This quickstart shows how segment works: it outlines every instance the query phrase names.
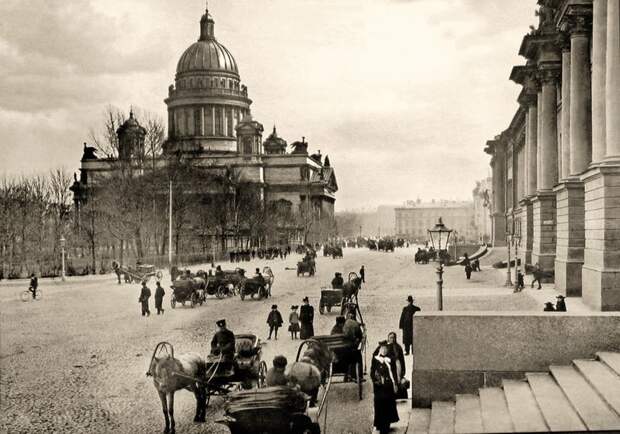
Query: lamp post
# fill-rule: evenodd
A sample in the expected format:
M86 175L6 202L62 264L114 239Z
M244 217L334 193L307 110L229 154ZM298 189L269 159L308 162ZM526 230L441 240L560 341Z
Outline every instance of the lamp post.
M60 240L61 254L61 279L64 283L65 279L65 248L66 240L62 234Z
M438 278L437 283L437 304L439 312L443 310L443 262L441 254L442 250L442 241L445 248L447 248L450 236L453 231L445 226L442 221L442 218L440 217L437 224L431 229L428 229L428 233L434 248L437 241L437 253L439 260L439 265L436 270Z
M513 285L511 278L511 244L513 239L514 233L514 226L513 228L514 218L509 220L509 216L506 216L506 232L507 256L508 254L507 263L507 275L505 285L505 287L512 287Z

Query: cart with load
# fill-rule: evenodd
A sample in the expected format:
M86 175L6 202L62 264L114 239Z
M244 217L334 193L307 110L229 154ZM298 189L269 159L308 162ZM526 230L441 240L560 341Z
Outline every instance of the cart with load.
M310 276L314 276L314 275L316 271L316 265L314 259L306 259L306 258L302 261L297 263L297 277L302 276L306 273Z
M126 283L140 283L144 281L148 282L151 277L155 277L158 281L162 281L163 274L161 270L157 270L154 265L140 264L133 267L120 266L120 273L124 274L124 279Z
M264 267L262 275L251 278L244 279L240 284L239 293L241 300L244 300L247 295L253 298L257 296L258 300L271 296L271 288L275 278L273 273L270 267Z
M197 304L203 305L204 300L204 295L201 296L199 292L196 288L192 279L178 279L171 285L172 293L170 299L171 307L175 309L177 302L184 306L186 302L189 302L192 309Z
M357 286L358 278L357 274L354 272L350 272L348 276L348 280L347 284L343 285L343 288L331 289L325 287L321 288L321 295L319 303L319 313L324 315L325 311L331 312L332 307L337 306L341 307L341 314L343 313L345 304L350 301L354 301L357 303L357 291L359 290L359 286ZM354 300L350 298L354 296Z

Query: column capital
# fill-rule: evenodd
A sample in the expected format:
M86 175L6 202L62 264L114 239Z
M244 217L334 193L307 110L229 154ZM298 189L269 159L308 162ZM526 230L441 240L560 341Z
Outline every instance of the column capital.
M571 36L583 36L591 33L592 27L593 7L592 2L574 1L566 1L559 14L558 21L558 28L562 31L567 33Z
M545 62L540 64L537 76L542 84L554 84L558 82L561 77L561 64L558 62Z
M564 21L563 26L563 31L568 34L570 39L577 37L587 37L591 34L592 28L592 18L591 14L589 15L571 15Z

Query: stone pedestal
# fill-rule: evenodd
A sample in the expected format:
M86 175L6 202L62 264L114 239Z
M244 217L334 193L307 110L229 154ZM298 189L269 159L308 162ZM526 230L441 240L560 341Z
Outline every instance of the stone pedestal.
M521 260L522 270L525 271L527 266L532 264L533 227L533 206L530 198L526 198L520 201L521 209L520 219L521 223L521 242L519 256Z
M504 214L500 213L494 213L492 216L492 226L493 230L492 237L492 242L494 247L501 247L506 246L506 218Z
M553 191L538 192L532 199L533 215L533 231L532 256L531 260L533 264L539 263L545 273L552 272L555 264L556 236L556 212L555 208L556 202L556 197ZM544 282L553 282L553 278L545 277Z
M582 270L582 296L585 303L598 310L605 311L620 311L620 162L614 162L593 167L580 178L584 181L585 193L585 237L584 264Z
M567 296L581 296L582 280L583 251L585 244L584 219L584 185L579 179L570 179L564 181L554 189L556 196L557 209L556 222L556 235L555 286L558 291Z

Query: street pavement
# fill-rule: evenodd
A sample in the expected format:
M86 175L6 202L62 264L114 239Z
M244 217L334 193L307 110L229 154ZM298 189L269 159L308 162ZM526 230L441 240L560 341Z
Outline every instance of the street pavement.
M164 316L157 316L151 299L151 317L141 317L138 300L140 285L116 284L115 277L71 278L64 282L43 280L40 284L45 296L39 301L21 302L18 295L28 286L0 283L0 432L147 433L163 431L164 422L159 400L151 379L145 376L153 349L160 340L172 343L177 354L194 350L206 356L217 319L225 318L234 333L256 333L263 342L263 358L270 368L274 355L285 354L290 364L294 361L300 341L292 341L286 330L291 304L301 305L302 297L308 296L315 309L315 334L328 334L338 314L336 309L329 314L319 315L318 308L321 287L327 287L336 270L345 276L365 265L367 282L360 293L360 305L368 333L368 361L379 340L385 339L389 331L398 330L399 316L408 294L412 294L424 312L436 309L436 283L435 265L414 265L413 260L414 249L397 249L395 253L372 252L365 249L344 249L344 259L318 258L316 277L298 277L293 269L300 256L294 254L285 260L259 260L237 264L221 263L225 270L241 265L250 275L255 267L271 266L276 276L271 299L242 301L237 297L220 300L210 297L204 306L170 308L169 276L165 275ZM540 303L527 292L517 294L502 286L505 277L496 270L485 268L467 281L461 266L446 267L444 275L444 310L541 310ZM356 384L333 385L328 397L327 414L321 417L322 433L372 433L372 386L367 381L364 386L364 400L358 401ZM175 395L175 420L178 433L227 433L229 429L213 422L222 411L222 398L212 399L205 424L192 423L195 407L191 392L181 391ZM268 340L267 316L272 304L277 304L285 322L277 340ZM193 272L202 267L192 266Z

